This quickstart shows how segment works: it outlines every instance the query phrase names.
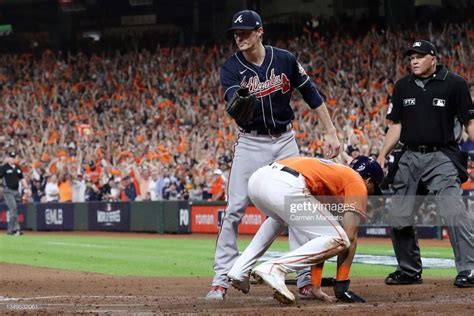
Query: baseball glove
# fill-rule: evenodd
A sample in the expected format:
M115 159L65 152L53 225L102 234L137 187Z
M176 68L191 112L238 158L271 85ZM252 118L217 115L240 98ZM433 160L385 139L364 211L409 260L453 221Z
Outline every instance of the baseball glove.
M249 124L253 117L254 104L256 99L255 95L249 93L249 89L246 87L240 87L236 92L230 102L226 106L226 110L230 116L234 118L238 125L244 126Z
M350 280L345 280L343 281L335 281L334 286L334 290L336 298L340 301L348 303L365 303L366 301L360 296L353 292L349 290Z

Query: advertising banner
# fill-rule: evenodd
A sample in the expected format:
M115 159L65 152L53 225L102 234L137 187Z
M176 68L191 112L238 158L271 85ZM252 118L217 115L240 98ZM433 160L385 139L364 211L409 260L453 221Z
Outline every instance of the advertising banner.
M43 204L36 204L36 211L37 231L61 231L74 230L74 204L70 203L47 203Z
M130 203L126 202L91 202L88 206L88 211L89 231L130 231Z
M191 231L194 233L218 233L223 219L224 217L225 205L191 205ZM249 206L246 210L239 227L239 233L244 234L255 234L260 226L265 220L266 216L253 206Z
M163 207L163 215L164 233L190 233L189 201L165 201Z
M2 229L6 230L8 226L9 216L8 208L6 204L4 203L0 203L0 229ZM26 204L18 204L17 206L18 216L18 220L20 225L23 230L27 227L27 209Z

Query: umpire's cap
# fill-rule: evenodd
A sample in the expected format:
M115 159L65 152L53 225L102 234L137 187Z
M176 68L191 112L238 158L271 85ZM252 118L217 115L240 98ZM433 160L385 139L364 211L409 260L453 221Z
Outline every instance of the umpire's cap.
M365 179L370 178L372 179L375 187L375 195L382 195L380 187L382 183L384 178L384 174L382 169L378 162L372 157L362 156L358 156L351 162L349 166L354 170L358 172L361 176L361 177Z
M404 55L408 56L414 53L417 53L425 55L429 54L435 57L437 53L436 48L434 44L428 41L424 40L416 40L411 46L409 49L407 49Z
M227 31L231 31L239 29L243 29L247 30L256 29L263 26L262 21L260 16L257 12L250 10L244 10L236 13L234 15L232 19L232 25L231 27L227 29Z

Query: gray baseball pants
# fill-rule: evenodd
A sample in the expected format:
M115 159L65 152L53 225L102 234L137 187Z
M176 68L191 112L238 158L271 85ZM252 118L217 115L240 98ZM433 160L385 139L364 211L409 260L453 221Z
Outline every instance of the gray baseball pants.
M4 189L4 196L5 202L9 210L9 220L7 229L7 233L10 234L20 230L20 226L18 221L18 217L17 204L16 202L19 197L19 195L18 190L12 190L6 187Z
M394 178L393 186L394 190L393 204L389 212L389 219L392 226L392 241L398 264L397 270L401 271L408 275L413 276L422 272L422 266L419 247L414 226L414 207L417 202L417 188L420 181L425 185L428 190L434 192L436 204L447 228L455 259L456 271L474 270L474 221L472 212L468 212L467 208L462 199L462 192L456 168L450 159L440 151L424 154L407 150L399 161L399 168Z

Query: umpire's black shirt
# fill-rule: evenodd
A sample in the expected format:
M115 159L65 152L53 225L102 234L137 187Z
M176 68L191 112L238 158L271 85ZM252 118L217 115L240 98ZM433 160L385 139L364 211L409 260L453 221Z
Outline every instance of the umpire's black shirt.
M428 78L419 78L411 74L399 80L396 84L393 92L392 101L389 107L386 118L394 122L400 122L402 127L400 141L405 144L414 146L421 145L432 145L445 146L456 141L454 133L455 115L462 124L474 118L474 111L468 87L466 81L458 75L448 71L444 66L438 65L434 74Z
M0 167L0 177L3 178L3 185L7 187L12 190L18 190L19 186L19 182L23 177L22 170L15 165L13 166L7 163Z

